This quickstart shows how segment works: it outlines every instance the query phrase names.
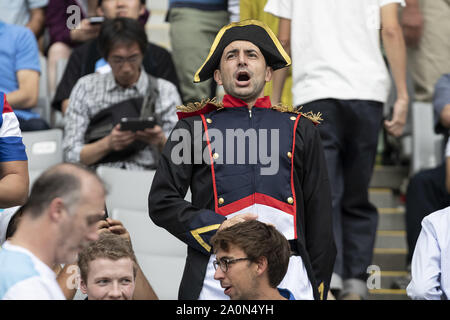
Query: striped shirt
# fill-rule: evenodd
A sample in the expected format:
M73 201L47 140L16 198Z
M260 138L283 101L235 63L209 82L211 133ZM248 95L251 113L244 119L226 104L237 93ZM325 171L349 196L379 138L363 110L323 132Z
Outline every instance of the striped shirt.
M55 273L45 264L29 251L24 248L10 244L7 240L4 244L0 252L0 300L65 300L65 297L57 282Z
M128 88L124 88L117 84L111 71L105 74L94 73L87 75L79 79L72 91L69 100L69 104L65 118L65 133L63 143L63 148L65 156L65 160L69 162L80 162L80 153L84 146L84 136L90 121L97 113L117 103L130 99L145 96L148 88L148 76L141 67L141 73L137 82L132 86ZM157 77L157 84L159 95L155 104L155 113L160 115L162 122L162 128L166 136L168 136L178 120L176 113L176 106L181 104L181 99L175 86L170 82ZM105 163L101 165L132 170L152 169L158 163L159 153L153 146L147 146L142 150L125 160L111 163Z

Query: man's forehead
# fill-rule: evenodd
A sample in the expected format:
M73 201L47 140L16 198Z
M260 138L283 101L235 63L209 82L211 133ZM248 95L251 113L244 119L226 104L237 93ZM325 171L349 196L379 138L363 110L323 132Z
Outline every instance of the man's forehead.
M258 46L257 46L253 43L249 41L243 40L236 40L227 45L224 50L223 53L225 53L235 49L252 50L254 50L258 52L261 52Z
M120 55L137 54L141 53L141 50L137 42L126 43L122 42L117 42L112 48L109 54L110 56L115 55Z

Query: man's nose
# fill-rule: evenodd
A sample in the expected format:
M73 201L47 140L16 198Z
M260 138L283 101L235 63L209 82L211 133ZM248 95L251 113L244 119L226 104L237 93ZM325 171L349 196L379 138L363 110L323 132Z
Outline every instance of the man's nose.
M114 281L113 280L111 289L108 293L109 298L111 299L115 299L116 300L121 298L122 293L120 289L120 285L119 285L118 281Z
M238 61L239 65L247 65L247 58L244 51L240 51L242 52L239 52L238 57Z
M222 271L220 267L219 266L215 272L214 277L215 280L219 280L224 279L225 275L223 271Z

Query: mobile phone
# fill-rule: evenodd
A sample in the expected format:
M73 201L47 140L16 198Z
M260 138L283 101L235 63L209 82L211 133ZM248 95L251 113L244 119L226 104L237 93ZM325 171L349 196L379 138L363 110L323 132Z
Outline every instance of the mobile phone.
M149 117L145 119L135 118L122 118L120 122L121 125L120 128L121 131L131 131L135 132L137 131L141 131L147 128L153 128L157 124L155 118L153 117Z
M90 24L99 24L103 23L104 19L104 17L100 16L95 16L93 17L89 17L88 19Z

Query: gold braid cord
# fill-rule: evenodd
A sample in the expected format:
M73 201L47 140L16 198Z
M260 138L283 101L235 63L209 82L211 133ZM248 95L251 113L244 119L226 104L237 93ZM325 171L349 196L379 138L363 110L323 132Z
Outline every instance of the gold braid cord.
M308 118L309 119L313 122L318 124L322 121L323 121L321 112L319 112L315 114L311 111L305 112L307 113L301 112L302 106L301 107L297 109L292 106L286 105L280 103L271 107L273 109L280 112L286 112L291 113L300 114L304 117Z
M211 104L216 106L217 110L219 110L223 108L223 104L222 103L218 103L216 97L215 97L211 99L202 99L201 102L188 103L187 105L182 105L175 107L181 112L187 113L194 112L195 112L204 108L207 104Z

